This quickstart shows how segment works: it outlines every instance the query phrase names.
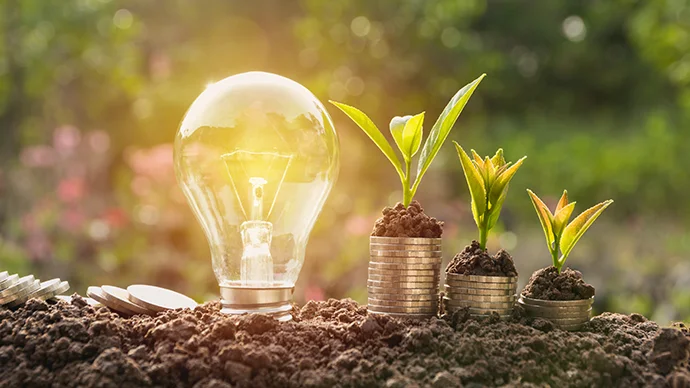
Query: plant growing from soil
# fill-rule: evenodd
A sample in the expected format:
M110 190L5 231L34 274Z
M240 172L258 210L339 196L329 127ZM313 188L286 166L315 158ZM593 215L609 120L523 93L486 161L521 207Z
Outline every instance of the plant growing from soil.
M403 188L403 204L405 208L409 207L423 177L445 141L460 114L479 84L486 75L482 75L462 88L453 96L436 121L428 136L422 148L424 112L412 116L394 117L389 125L392 136L402 156L403 162L399 159L393 148L380 130L366 114L354 107L334 101L329 101L341 110L361 128L384 154L394 167L400 178ZM418 161L415 179L413 181L411 171L413 158L422 147Z
M526 158L526 156L520 159L514 164L505 160L502 149L498 149L492 159L487 156L483 159L472 149L472 159L457 142L454 142L471 195L471 207L474 220L479 230L479 248L485 250L489 232L497 223L502 207L507 195L509 183Z
M569 202L568 197L567 190L564 191L558 203L554 213L552 213L540 198L528 188L528 192L536 211L543 229L552 258L554 266L559 274L568 256L577 242L605 209L614 201L608 200L600 203L586 210L575 218L572 222L568 223L572 215L576 202Z

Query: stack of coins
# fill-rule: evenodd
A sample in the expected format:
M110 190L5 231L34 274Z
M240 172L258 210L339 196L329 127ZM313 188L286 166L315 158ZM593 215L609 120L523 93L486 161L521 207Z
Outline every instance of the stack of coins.
M166 289L154 286L144 285L132 285L125 289L118 287L107 285L101 286L92 286L87 288L87 296L114 311L126 316L131 316L139 314L153 315L159 312L180 308L194 308L198 305L194 300L182 294Z
M403 318L425 318L436 315L438 311L438 289L442 257L441 238L399 238L370 236L370 256L368 286L368 309L371 313L391 315Z
M12 308L22 305L28 300L32 298L36 298L44 300L55 298L56 296L69 290L69 283L61 280L57 278L42 282L31 275L21 277L16 274L11 275L6 271L0 273L0 306Z
M590 316L592 309L593 297L588 299L580 300L554 301L550 300L534 299L521 296L518 302L524 309L528 316L536 318L537 317L549 320L558 328L569 331L575 331L580 330L583 324L589 321Z
M468 307L471 316L477 317L496 312L504 319L511 316L516 300L517 277L465 275L447 273L444 288L444 305L446 313L451 313L463 307Z

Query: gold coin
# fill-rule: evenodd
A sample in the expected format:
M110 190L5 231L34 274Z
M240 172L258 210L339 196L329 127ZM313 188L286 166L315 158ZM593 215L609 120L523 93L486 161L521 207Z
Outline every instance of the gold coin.
M394 244L417 245L442 245L442 238L427 238L405 237L388 237L370 236L370 243L385 244Z
M377 257L386 257L393 258L397 257L402 258L436 258L440 261L442 255L442 251L407 251L403 250L397 251L388 250L384 251L370 249L370 255L373 261Z
M369 296L368 301L368 305L380 306L403 307L424 307L435 308L438 306L438 302L434 300L430 301L408 301L392 300L376 299Z
M367 289L370 294L389 294L393 293L409 295L437 295L437 291L433 289L420 289L416 288L406 289L398 289L384 288L372 286L368 286Z
M489 289L480 289L470 288L452 287L444 283L444 290L447 295L456 295L460 297L465 295L488 296L495 296L499 297L516 296L512 289L499 290Z
M383 269L369 268L368 275L390 276L394 277L417 276L431 276L433 277L438 276L439 272L431 270L399 270Z
M440 280L440 276L391 276L377 275L369 274L368 280L382 281L397 282L433 282L438 284Z
M446 273L446 278L456 281L474 282L481 283L517 283L517 277L490 276L469 275L465 275L450 273Z
M422 283L410 282L392 282L380 281L368 280L367 285L369 286L383 288L388 288L394 291L398 289L429 289L438 290L438 283L434 282L426 282Z
M441 251L441 245L427 245L393 244L384 244L370 243L370 250L385 251Z
M380 312L401 313L420 313L422 314L427 313L432 314L436 314L437 310L437 306L427 307L400 307L380 306L369 304L368 309Z
M516 293L517 284L513 283L481 283L473 282L457 281L450 279L446 278L446 284L451 287L468 288L481 289L504 290L514 290L511 292Z
M371 298L384 300L415 301L434 301L438 302L439 298L437 294L424 294L420 295L408 294L400 294L398 293L394 294L370 293L369 297Z

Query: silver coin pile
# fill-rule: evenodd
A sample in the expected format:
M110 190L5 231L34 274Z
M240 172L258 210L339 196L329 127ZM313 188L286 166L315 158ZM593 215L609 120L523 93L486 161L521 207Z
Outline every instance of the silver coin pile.
M403 318L424 318L437 315L438 309L438 290L442 257L441 244L441 238L398 238L370 236L370 257L368 283L368 310L372 313L391 315Z
M93 299L112 310L126 316L130 316L139 314L154 315L159 312L181 308L194 308L198 305L194 300L184 295L171 290L159 287L147 285L131 285L126 289L114 286L106 285L101 286L92 286L87 288L87 296Z
M51 299L62 293L68 291L70 287L68 281L62 281L58 278L53 279L42 282L31 275L21 277L15 273L11 275L6 271L0 273L0 306L10 307L11 308L19 306L23 304L31 298L36 298L44 300Z
M543 318L549 320L557 327L563 330L572 331L580 330L583 324L589 321L592 309L593 297L588 299L582 300L557 301L528 298L522 295L518 302L524 309L528 316Z
M443 301L446 313L450 313L467 306L471 315L477 317L496 312L504 319L511 316L516 300L517 277L464 275L447 273L444 288L444 296Z

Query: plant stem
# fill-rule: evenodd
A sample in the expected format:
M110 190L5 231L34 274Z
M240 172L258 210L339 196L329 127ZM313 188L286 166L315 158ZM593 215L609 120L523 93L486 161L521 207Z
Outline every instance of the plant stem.
M480 248L483 250L487 249L486 248L487 241L488 235L487 225L483 225L479 227L480 235Z
M403 182L403 203L405 207L408 207L412 200L412 191L409 184L410 180L410 161L405 160L405 176Z
M558 238L556 238L550 250L552 255L553 264L557 269L558 273L560 273L562 265L558 258L558 255L560 242Z

